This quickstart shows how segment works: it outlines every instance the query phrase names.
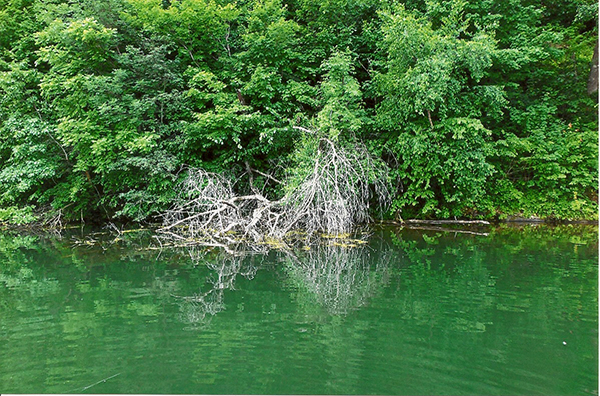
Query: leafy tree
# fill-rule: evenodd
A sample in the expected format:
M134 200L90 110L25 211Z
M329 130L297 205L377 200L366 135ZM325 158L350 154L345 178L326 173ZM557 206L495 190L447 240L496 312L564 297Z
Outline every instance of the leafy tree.
M401 184L400 195L394 203L396 209L415 208L409 215L421 214L445 217L477 213L485 208L481 206L486 192L485 183L494 170L488 159L491 152L489 144L490 131L481 123L483 114L499 115L506 104L502 87L487 83L484 79L497 49L492 33L479 29L474 29L465 13L466 2L427 2L427 12L408 11L403 5L389 12L382 12L384 38L381 45L388 55L384 70L378 74L376 80L382 100L378 108L378 124L389 140L387 144L399 163L397 176Z
M289 177L301 180L324 138L346 151L359 146L384 174L388 168L397 185L391 215L430 217L502 217L510 215L540 216L560 219L597 217L598 165L597 98L586 93L590 66L597 43L597 3L590 0L561 0L550 5L522 0L409 0L404 2L365 0L241 0L115 0L74 2L65 0L0 0L0 205L10 218L16 213L52 212L71 219L150 220L170 206L185 167L198 167L249 181L235 186L263 186L263 192L277 197L286 194L277 181ZM301 132L298 127L320 132L314 134Z

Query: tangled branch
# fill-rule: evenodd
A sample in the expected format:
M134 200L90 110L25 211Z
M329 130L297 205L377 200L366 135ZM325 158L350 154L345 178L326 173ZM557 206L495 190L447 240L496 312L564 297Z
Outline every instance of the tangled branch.
M330 139L321 138L318 154L314 162L313 170L300 185L284 198L287 216L285 225L279 229L279 237L294 228L300 228L310 235L319 232L324 232L328 234L340 234L350 232L355 225L369 222L370 202L371 198L370 185L374 186L376 198L381 206L387 205L390 199L390 195L385 176L380 165L379 169L365 147L361 145L353 147L352 151L337 146Z
M198 169L190 169L187 177L181 185L179 198L171 210L164 214L164 225L159 231L166 237L184 240L192 240L200 244L220 246L227 246L245 241L262 242L271 239L282 241L289 237L292 231L300 231L308 237L321 233L337 235L350 232L355 225L369 222L370 203L373 195L381 206L388 205L390 197L384 165L377 163L370 155L364 146L359 145L346 149L325 138L321 138L317 154L314 159L311 170L301 182L281 199L272 202L251 185L252 195L236 195L231 182L223 176Z

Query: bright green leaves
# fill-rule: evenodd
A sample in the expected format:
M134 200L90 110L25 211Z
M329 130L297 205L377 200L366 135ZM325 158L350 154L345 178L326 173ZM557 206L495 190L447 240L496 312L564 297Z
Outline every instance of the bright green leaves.
M525 214L538 216L542 213L549 216L561 219L577 218L583 216L594 217L597 209L593 201L597 193L598 179L598 152L597 133L595 126L583 124L569 124L557 122L549 122L546 115L538 113L546 106L533 106L528 116L541 122L538 127L532 126L528 137L518 137L512 134L497 142L493 155L505 159L512 158L508 166L500 167L493 183L510 191L520 191L520 207L514 209L521 211ZM505 200L504 194L497 197L499 201ZM513 207L508 203L507 207Z
M382 101L378 109L378 121L381 128L391 133L390 149L399 162L397 176L404 189L394 205L401 212L411 208L406 214L442 217L485 214L486 182L494 170L488 159L491 153L490 132L480 121L484 113L499 116L507 103L499 86L482 83L496 53L496 44L491 34L473 26L465 14L466 3L461 1L428 1L424 14L398 7L393 13L382 13L384 38L381 45L387 56L385 71L376 76L376 82Z
M242 37L246 51L245 57L251 58L255 64L266 66L273 66L277 68L291 70L293 66L289 64L290 60L295 60L297 56L295 47L298 42L298 38L297 34L299 27L297 23L285 18L286 10L282 5L280 0L265 0L256 2L248 13L246 30L242 33Z
M132 7L136 14L129 16L133 24L140 25L142 29L152 35L167 37L177 48L179 58L189 65L200 66L203 62L214 63L214 59L225 54L229 45L230 31L229 23L237 17L238 13L233 4L221 6L212 1L200 0L175 0L170 2L170 6L165 8L160 0L126 0Z
M260 107L267 109L273 106L279 107L278 103L281 99L281 94L285 95L282 84L282 77L275 68L265 67L260 65L255 68L249 80L244 86L242 92L249 96L249 100L253 107Z
M111 48L114 43L115 31L104 27L91 17L85 19L65 22L60 20L55 20L43 31L37 34L38 41L41 47L38 54L40 61L47 62L55 73L70 77L80 72L97 73L110 67L109 63L111 56Z
M362 95L359 83L353 75L354 71L350 52L333 52L331 57L323 63L322 68L325 73L320 88L324 104L317 116L318 129L331 139L337 139L341 133L347 139L360 130L363 122L364 112L361 108Z
M166 143L163 139L174 131L169 124L175 119L190 116L183 99L183 80L178 62L170 59L171 50L160 37L141 40L130 45L120 45L123 38L116 29L106 27L91 17L74 18L62 15L35 36L39 45L37 67L42 77L37 87L42 98L34 106L35 114L48 120L54 127L56 144L68 159L52 179L52 184L38 186L41 192L34 196L42 202L49 202L57 209L69 208L63 214L68 217L89 216L97 210L102 211L102 216L125 215L141 219L141 213L151 214L155 204L165 205L164 200L146 198L142 206L132 203L130 199L140 202L139 193L147 189L166 196L173 178L171 174L180 163L175 164L174 155L164 155L162 148ZM131 33L122 19L114 23ZM72 15L81 15L82 11L73 6ZM8 79L16 73L16 69L4 75ZM163 153L160 160L154 158L159 151ZM174 143L170 142L170 148L174 150ZM154 175L149 180L144 175Z
M213 166L221 167L226 166L247 156L246 135L254 129L250 127L256 120L258 114L248 113L250 109L242 103L243 97L232 89L211 72L194 68L189 68L185 74L189 78L187 96L194 105L192 109L192 120L183 123L184 140L183 149L183 156L186 162L195 166L203 165L210 167L212 162L216 162Z
M288 11L279 0L256 1L247 9L246 24L240 28L240 51L235 54L233 59L237 65L234 68L235 82L239 82L240 93L243 97L246 104L259 111L265 116L275 118L280 125L286 123L298 113L302 112L300 108L310 102L298 96L310 91L310 85L298 77L298 69L302 69L304 61L298 47L299 43L299 25L294 21L287 19Z
M3 166L0 171L0 184L3 188L0 192L0 204L23 204L22 197L28 194L35 194L40 185L47 183L59 173L59 169L64 158L53 135L55 133L50 125L34 118L21 120L13 117L6 121L0 131L0 153L4 154Z
M364 33L370 29L376 30L377 21L376 10L383 5L377 0L299 0L297 4L295 13L296 19L301 27L301 42L304 48L303 57L306 62L306 71L311 74L318 75L318 70L323 61L327 59L335 49L344 49L349 48L365 62L373 56L372 51L380 38L379 31L374 37Z
M487 159L491 152L491 146L487 139L490 134L479 121L465 118L452 118L436 125L433 129L426 127L416 127L399 135L395 142L390 142L390 149L399 154L397 175L400 180L402 193L394 202L394 206L403 217L418 214L439 217L461 216L468 212L472 215L480 214L485 196L487 179L494 171Z
M8 70L0 72L0 118L6 120L16 114L25 113L31 113L43 110L45 104L41 103L40 97L39 86L41 75L37 70L29 68L29 65L24 62L13 63L8 66Z
M218 80L214 74L208 71L200 70L196 68L190 68L186 71L186 75L190 77L188 83L189 88L187 92L188 97L192 101L196 108L200 110L214 108L220 106L226 106L232 103L228 97L229 95L225 92L226 84Z
M48 67L48 71L44 73L39 86L43 97L54 106L57 118L65 116L81 117L91 108L90 100L97 85L96 76L106 73L111 69L114 56L113 50L115 31L104 27L92 18L87 18L82 20L69 21L55 20L47 28L36 35L40 48L38 52L38 68L43 70Z
M589 65L597 38L597 4L589 0L568 0L542 5L523 0L409 0L400 5L374 0L246 0L235 2L216 0L81 0L6 0L0 14L0 206L51 205L69 218L118 216L142 220L168 207L179 169L189 165L241 175L249 167L280 179L295 172L301 177L319 149L319 138L326 138L347 150L360 140L387 162L398 186L394 207L405 216L490 216L519 213L566 218L587 216L597 208L597 99L586 94ZM302 135L294 126L304 126L318 133Z
M434 7L434 2L429 2L429 8L437 13L446 12L445 16L440 17L440 26L436 29L426 15L422 16L400 7L393 13L383 13L384 24L382 28L384 36L382 47L387 53L386 72L379 75L377 79L380 94L384 97L380 113L381 121L388 127L397 124L399 118L408 123L418 115L426 117L430 127L435 120L442 120L448 117L461 117L486 111L497 113L505 103L501 99L501 88L487 85L483 90L481 81L492 64L492 58L496 52L495 41L487 32L479 30L474 33L469 33L469 21L464 18L462 9L465 4L461 2L453 2L449 10ZM486 100L475 103L484 108L475 108L471 98L474 91L496 99L490 103L496 106L489 108Z

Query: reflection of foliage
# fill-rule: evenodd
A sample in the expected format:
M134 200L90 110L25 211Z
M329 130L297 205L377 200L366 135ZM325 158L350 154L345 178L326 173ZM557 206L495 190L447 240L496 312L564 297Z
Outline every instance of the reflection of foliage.
M0 286L4 285L7 289L26 288L32 298L39 297L56 292L58 285L57 281L39 275L40 270L36 265L37 261L36 258L43 255L47 255L51 257L58 256L60 253L40 243L40 238L33 235L20 235L0 234Z
M0 293L14 293L13 297L4 299L3 307L41 304L40 299L62 296L65 307L82 305L80 298L93 302L94 315L129 315L147 319L161 314L160 304L172 304L175 295L180 319L186 323L201 327L226 308L224 294L226 290L234 290L238 275L252 280L266 255L233 255L221 250L196 247L185 250L143 250L145 234L122 232L117 243L107 242L99 248L81 247L72 248L70 237L59 240L44 240L38 236L0 235ZM403 285L412 291L402 298L403 317L435 324L446 315L444 303L450 295L462 298L464 310L482 318L472 323L455 322L456 327L478 329L486 323L484 312L492 306L501 311L516 312L528 309L530 303L522 301L518 305L503 296L495 297L497 284L521 281L544 270L548 287L544 290L547 307L577 303L561 292L560 284L570 277L582 282L596 275L597 267L589 257L597 257L597 227L568 225L554 227L526 225L518 228L503 226L494 229L488 237L437 231L428 234L412 230L404 230L392 235L392 240L403 256L400 272ZM380 246L374 249L372 245L340 246L334 242L295 251L282 251L275 253L286 265L287 282L293 286L296 302L307 308L323 307L328 314L343 315L365 305L388 282L390 257L395 253L389 246ZM173 268L185 268L192 278L185 282ZM125 311L114 308L115 302L125 299ZM109 273L104 273L107 263L120 263ZM570 252L568 261L563 258L565 252ZM63 273L68 273L71 279L66 281ZM427 295L419 294L426 289Z
M505 224L495 227L490 234L460 234L460 239L455 229L449 228L442 232L424 232L407 229L391 234L393 244L399 247L411 263L429 265L434 262L429 258L441 250L449 252L468 251L484 247L494 250L490 254L510 257L518 253L526 255L536 252L558 253L567 247L574 251L596 249L598 238L598 229L596 225L578 225L574 224L553 226L527 223L523 224ZM447 260L439 257L437 261L439 265L447 264ZM501 247L500 251L496 250ZM490 236L486 238L482 236Z
M573 282L569 277L584 285L597 279L597 258L598 226L569 225L553 226L526 224L522 225L505 225L494 228L488 237L455 233L450 228L446 234L439 232L427 234L407 229L396 231L392 236L393 243L399 248L406 261L401 273L403 285L407 289L402 298L402 318L433 326L438 324L451 322L450 329L463 332L474 332L485 331L486 324L492 322L492 312L527 312L535 309L539 314L540 326L551 326L549 320L561 311L580 312L581 297L586 293L579 291L576 297L565 294L562 289ZM529 298L517 298L517 294L505 292L517 286L522 294L523 288L533 284L543 284L543 288L529 290ZM448 308L459 305L460 315ZM586 303L597 307L597 299ZM504 294L498 294L498 290L505 290Z
M257 394L278 393L282 388L308 394L322 391L329 394L390 393L389 382L376 389L365 383L363 374L379 362L399 372L420 374L438 363L461 370L483 363L498 370L509 381L516 365L534 374L567 361L572 370L556 374L562 384L574 375L594 375L593 366L597 359L597 228L576 226L550 227L525 227L517 232L511 227L497 227L486 237L435 231L424 237L420 231L394 229L396 246L391 246L388 230L367 245L350 248L333 245L314 246L294 253L273 252L268 256L231 256L217 249L201 251L165 249L157 260L157 250L131 253L130 257L116 243L103 249L75 248L80 264L75 267L70 239L51 243L39 238L0 235L0 276L21 281L20 286L9 287L0 280L0 312L2 356L9 357L0 378L3 387L17 391L60 393L123 372L118 381L130 381L145 372L143 392L158 384L179 394L201 389L204 393L234 394L244 389ZM185 328L205 328L210 322L210 331L184 333ZM98 388L96 392L118 392L128 388ZM300 367L306 372L290 379ZM225 374L237 381L221 381ZM524 356L524 347L534 351ZM264 270L271 262L273 271Z
M286 271L299 291L306 290L321 305L332 314L346 314L350 311L367 304L367 300L375 294L382 285L386 283L388 277L389 257L389 251L379 252L383 255L376 263L375 268L372 268L371 250L365 246L347 247L334 244L318 245L295 256L290 255Z

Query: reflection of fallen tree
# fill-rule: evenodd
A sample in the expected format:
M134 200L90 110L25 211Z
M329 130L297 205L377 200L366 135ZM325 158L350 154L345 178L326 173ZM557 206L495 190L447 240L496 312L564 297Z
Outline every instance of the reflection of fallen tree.
M383 247L374 250L367 247L364 241L348 240L341 244L339 238L324 244L315 244L309 249L287 250L277 253L286 264L286 269L290 280L298 290L300 298L309 298L325 308L331 314L342 315L367 304L369 298L375 295L388 280L389 276L388 272L392 251ZM262 254L248 254L232 255L223 250L213 256L196 246L188 249L194 263L205 266L211 270L211 275L207 278L202 291L190 296L176 296L180 301L180 320L199 328L208 325L214 316L225 309L224 290L234 290L237 277L241 275L247 279L253 279L266 256Z
M211 276L206 279L207 291L201 291L192 296L178 297L181 299L180 310L180 316L183 322L202 327L210 323L213 316L225 309L225 305L223 299L223 294L225 290L234 290L236 277L240 275L248 279L253 279L259 266L256 262L257 256L232 255L225 252L210 257L207 252L191 248L189 252L191 257L195 264L199 265L203 265L212 270Z
M196 327L203 327L209 324L213 316L224 310L222 290L210 289L208 292L189 297L183 297L180 306L180 318L184 323L188 323Z
M365 305L370 298L387 282L390 259L390 252L385 250L380 252L381 256L375 259L371 256L372 250L365 246L347 247L333 244L315 246L309 250L295 256L289 255L288 273L297 286L299 290L306 289L330 314L345 314L352 310Z
M190 169L181 189L180 197L172 209L164 213L164 226L158 230L165 238L178 240L184 243L193 242L204 245L227 246L238 244L240 240L258 242L268 239L282 240L290 237L291 231L300 230L309 237L319 232L330 234L348 233L355 225L368 221L371 197L375 197L382 205L388 203L390 195L386 181L387 176L383 165L376 163L362 144L349 148L342 147L322 137L311 168L297 186L288 188L288 193L280 200L269 200L251 184L249 188L253 194L239 196L234 190L232 182L222 176L199 169Z

